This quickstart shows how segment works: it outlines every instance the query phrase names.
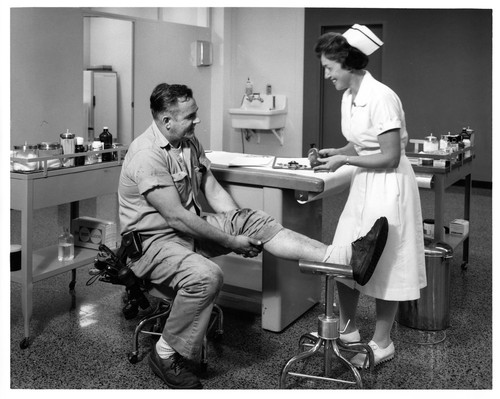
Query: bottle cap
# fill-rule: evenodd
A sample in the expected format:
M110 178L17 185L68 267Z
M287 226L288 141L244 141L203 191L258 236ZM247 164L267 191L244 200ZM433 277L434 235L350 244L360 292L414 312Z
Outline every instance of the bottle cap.
M78 136L77 138L76 136L76 144L79 145L83 145L84 140L83 137Z
M15 145L13 146L14 150L20 150L25 151L37 149L37 145L28 144L26 141L23 145Z
M67 132L60 134L60 137L64 139L72 139L76 136L73 133L69 132L69 129L67 129Z
M38 149L47 150L61 149L61 145L59 143L51 142L42 142L38 144Z

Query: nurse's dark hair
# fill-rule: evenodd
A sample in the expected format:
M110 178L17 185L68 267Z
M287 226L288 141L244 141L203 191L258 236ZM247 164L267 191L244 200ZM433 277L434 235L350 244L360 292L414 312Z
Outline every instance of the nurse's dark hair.
M161 114L166 111L174 115L177 111L179 102L187 101L194 95L191 89L185 85L175 84L170 85L166 83L161 83L156 86L150 97L150 108L154 119L158 119Z
M342 68L349 70L354 69L358 70L363 69L368 65L369 60L368 56L355 47L351 46L341 34L333 32L329 32L320 36L317 41L314 50L319 59L323 54L328 60L335 61L341 64Z

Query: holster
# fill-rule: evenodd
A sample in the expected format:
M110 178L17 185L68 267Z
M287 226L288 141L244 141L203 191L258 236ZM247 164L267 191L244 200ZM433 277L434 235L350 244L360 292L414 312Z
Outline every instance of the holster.
M122 240L120 249L118 249L118 256L121 260L124 255L134 261L138 260L142 255L142 242L140 238L139 233L135 231L131 231L126 233L122 236Z

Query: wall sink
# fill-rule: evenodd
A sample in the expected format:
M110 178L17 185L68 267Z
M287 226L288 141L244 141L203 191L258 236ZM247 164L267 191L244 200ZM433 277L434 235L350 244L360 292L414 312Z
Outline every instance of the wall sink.
M285 95L261 95L262 102L257 99L250 101L245 97L242 102L241 107L229 109L232 125L233 128L258 130L268 130L281 129L285 127L286 116L287 112L287 100Z

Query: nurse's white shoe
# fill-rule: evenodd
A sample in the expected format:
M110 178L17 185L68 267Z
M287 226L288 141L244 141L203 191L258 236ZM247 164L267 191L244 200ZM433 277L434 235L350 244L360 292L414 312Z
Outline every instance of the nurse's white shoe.
M361 339L360 334L358 329L356 329L356 330L350 333L344 334L340 333L340 337L339 335L340 340L344 343L353 343L361 341Z
M374 356L374 366L390 360L394 358L395 348L393 342L385 348L381 348L373 341L371 341L367 344L372 348ZM365 359L367 355L361 353L354 356L350 361L354 366L358 368L369 368L369 360L367 360L365 366Z

